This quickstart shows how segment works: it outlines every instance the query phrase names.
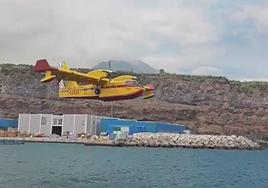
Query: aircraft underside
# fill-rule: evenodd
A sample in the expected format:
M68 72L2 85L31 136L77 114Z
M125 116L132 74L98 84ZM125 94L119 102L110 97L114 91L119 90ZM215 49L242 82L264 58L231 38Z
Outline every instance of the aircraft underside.
M123 100L131 99L143 96L144 92L144 88L137 86L128 86L114 87L100 88L96 93L96 89L95 87L87 86L81 86L79 87L65 88L61 88L59 91L59 97L62 98L82 98L95 99L99 99L104 101Z

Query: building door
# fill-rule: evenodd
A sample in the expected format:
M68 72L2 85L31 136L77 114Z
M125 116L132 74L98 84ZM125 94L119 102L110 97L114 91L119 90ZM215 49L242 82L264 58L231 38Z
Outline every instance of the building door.
M52 126L52 134L55 134L61 136L62 134L62 126Z

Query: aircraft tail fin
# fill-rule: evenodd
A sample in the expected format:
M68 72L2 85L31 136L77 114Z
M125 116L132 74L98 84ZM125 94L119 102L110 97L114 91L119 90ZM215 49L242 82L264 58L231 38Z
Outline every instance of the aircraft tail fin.
M49 65L47 60L45 59L41 59L37 61L34 68L35 72L45 73L45 77L40 81L41 83L46 82L52 81L55 77L56 79L56 75L53 75L52 72L53 70L57 70L57 68L53 67L52 67Z
M58 68L52 67L49 65L47 60L45 59L39 59L41 60L37 60L37 61L34 68L35 72L42 72L51 71L56 69Z

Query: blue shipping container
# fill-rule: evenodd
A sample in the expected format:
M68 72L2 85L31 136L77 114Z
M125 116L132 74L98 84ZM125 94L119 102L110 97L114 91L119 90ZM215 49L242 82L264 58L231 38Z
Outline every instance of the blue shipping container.
M16 128L18 127L18 120L10 119L0 119L0 128L9 128L7 127Z
M185 130L189 129L185 126L177 124L164 123L149 121L138 121L134 119L132 120L127 119L109 118L105 117L107 118L102 118L100 123L101 125L101 131L110 134L116 129L120 129L120 127L129 127L129 134L133 135L132 134L140 132L149 132L156 133L161 132L180 133L184 133Z

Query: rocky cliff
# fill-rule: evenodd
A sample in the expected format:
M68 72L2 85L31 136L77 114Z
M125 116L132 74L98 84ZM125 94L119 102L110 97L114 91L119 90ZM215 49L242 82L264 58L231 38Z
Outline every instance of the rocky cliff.
M156 97L147 100L137 99L126 101L120 101L114 102L114 116L124 118L135 118L141 120L153 120L185 124L191 128L193 132L198 133L221 134L233 134L247 136L259 139L268 139L268 82L246 82L230 81L223 77L212 77L165 74L137 74L139 81L143 83L153 83L156 87ZM92 100L68 99L61 99L57 98L57 83L41 84L39 82L41 75L34 73L32 66L18 65L1 65L0 78L0 117L17 117L19 113L85 113L108 116L110 112L110 102L105 102Z

